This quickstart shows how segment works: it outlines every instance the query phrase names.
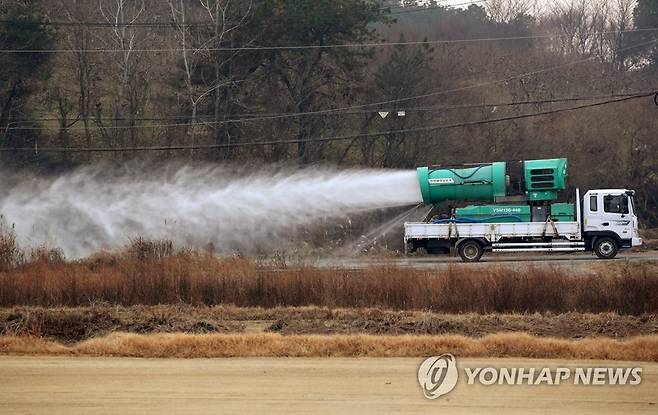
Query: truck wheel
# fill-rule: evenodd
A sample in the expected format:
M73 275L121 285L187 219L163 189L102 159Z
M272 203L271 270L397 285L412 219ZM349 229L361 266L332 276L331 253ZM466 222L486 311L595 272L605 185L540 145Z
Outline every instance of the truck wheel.
M602 237L595 242L594 251L598 258L605 259L611 259L615 258L619 250L617 242L613 238L607 237Z
M484 252L482 245L476 241L472 240L467 241L459 245L458 251L460 256L464 262L478 262L482 256Z

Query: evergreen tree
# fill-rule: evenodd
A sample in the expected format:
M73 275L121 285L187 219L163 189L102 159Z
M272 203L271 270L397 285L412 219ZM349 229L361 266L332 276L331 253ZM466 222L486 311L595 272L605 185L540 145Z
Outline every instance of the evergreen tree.
M30 128L31 124L28 120L30 111L25 104L30 96L36 92L38 83L48 77L52 68L47 67L51 54L43 53L2 53L0 57L0 122L0 146L7 147L31 147L35 145L37 135L34 130L25 129L21 130L20 127ZM54 35L41 23L43 16L40 9L30 1L21 2L3 2L0 6L0 41L0 50L37 50L52 49L54 42ZM12 160L29 157L24 153L9 156Z

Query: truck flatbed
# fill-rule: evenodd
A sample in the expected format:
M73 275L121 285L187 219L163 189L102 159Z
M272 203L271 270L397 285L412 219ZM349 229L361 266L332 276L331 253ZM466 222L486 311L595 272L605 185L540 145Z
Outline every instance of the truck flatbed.
M473 238L484 239L493 243L502 239L519 238L542 238L551 237L555 239L564 239L569 241L581 239L580 222L517 222L515 223L449 223L443 224L421 223L405 223L405 242L414 239L456 239Z

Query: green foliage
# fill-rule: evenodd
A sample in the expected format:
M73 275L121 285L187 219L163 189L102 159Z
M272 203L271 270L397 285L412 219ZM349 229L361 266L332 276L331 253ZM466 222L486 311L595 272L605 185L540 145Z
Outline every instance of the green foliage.
M25 117L30 111L25 108L25 101L35 90L36 83L47 78L50 74L53 68L47 66L52 55L43 53L8 53L0 55L0 122L0 130L4 133L1 137L0 145L8 146L19 145L32 145L35 139L35 135L27 131L15 131L7 129L14 117ZM8 2L0 5L0 19L5 20L0 26L0 49L7 50L41 50L54 48L54 34L47 28L39 23L43 18L42 11L30 1L24 2ZM14 158L24 158L23 154Z
M265 0L256 13L254 22L263 22L261 41L263 45L310 46L323 46L335 44L346 44L367 42L376 38L375 24L388 22L385 12L376 2L363 0ZM263 58L265 70L270 74L270 79L282 87L283 106L292 111L305 112L316 110L323 104L330 105L339 98L350 95L350 87L361 79L361 71L374 52L367 48L312 48L308 49L283 49L268 51ZM306 140L316 131L327 128L326 124L300 118L295 134L299 140ZM303 162L309 161L309 151L305 143L299 143L296 157Z
M9 8L5 4L0 10L0 16L7 22L0 25L0 48L5 49L16 50L39 49L48 49L54 46L52 33L43 26L36 23L42 18L39 12L33 6L21 5ZM22 53L20 54L5 54L1 55L3 70L1 74L3 80L26 78L34 75L49 61L49 54L31 53Z
M392 50L389 57L379 67L374 75L374 84L376 88L378 101L394 101L406 97L423 95L428 85L441 76L431 69L433 49L426 45L418 47L412 47L404 45L397 45ZM418 149L416 142L419 137L406 134L388 133L383 144L381 165L388 168L393 167L397 168L401 167L410 168L414 167ZM402 129L410 123L414 125L423 125L425 116L421 113L410 113L402 117L397 117L395 113L385 122L391 131ZM411 104L405 101L397 103L393 102L391 110L403 110ZM398 42L402 43L406 42L405 35L400 35ZM423 104L422 100L414 100L416 105ZM412 140L414 144L407 143Z
M287 45L324 45L334 42L357 42L370 39L375 35L375 31L370 25L384 19L384 13L375 2L363 0L264 0L256 14L256 21L266 22L263 32L263 40L265 44L272 43ZM259 17L267 19L260 21Z
M432 57L433 50L427 45L419 47L411 47L403 45L398 45L393 48L393 52L389 58L378 70L375 75L375 81L378 88L383 94L383 98L388 99L396 99L413 94L428 76L433 76L429 67ZM403 34L399 39L400 44L407 41Z
M375 24L389 21L384 12L375 2L363 0L265 0L255 14L254 22L264 23L261 28L260 43L266 45L306 46L310 45L319 46L368 42L376 39ZM290 72L289 64L293 62L300 73L322 68L323 74L329 76L336 71L354 71L366 63L365 58L372 56L372 50L361 48L328 48L326 49L299 49L271 51L267 57L276 71ZM325 66L322 60L323 56L331 56L331 63Z

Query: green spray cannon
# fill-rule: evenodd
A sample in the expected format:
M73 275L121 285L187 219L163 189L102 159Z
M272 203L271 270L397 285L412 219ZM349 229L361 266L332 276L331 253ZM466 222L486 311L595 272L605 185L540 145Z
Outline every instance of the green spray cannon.
M498 198L506 196L507 181L506 170L506 162L497 162L468 168L455 169L451 168L444 168L422 167L417 169L420 187L424 203L428 205L440 203L445 200L461 200L494 202Z
M500 202L523 201L532 204L539 204L553 201L557 199L558 191L566 189L567 165L567 159L548 159L546 160L532 160L515 163L497 162L457 168L445 167L421 167L417 169L420 188L424 203L428 205L437 204L446 200L456 200L490 202Z

